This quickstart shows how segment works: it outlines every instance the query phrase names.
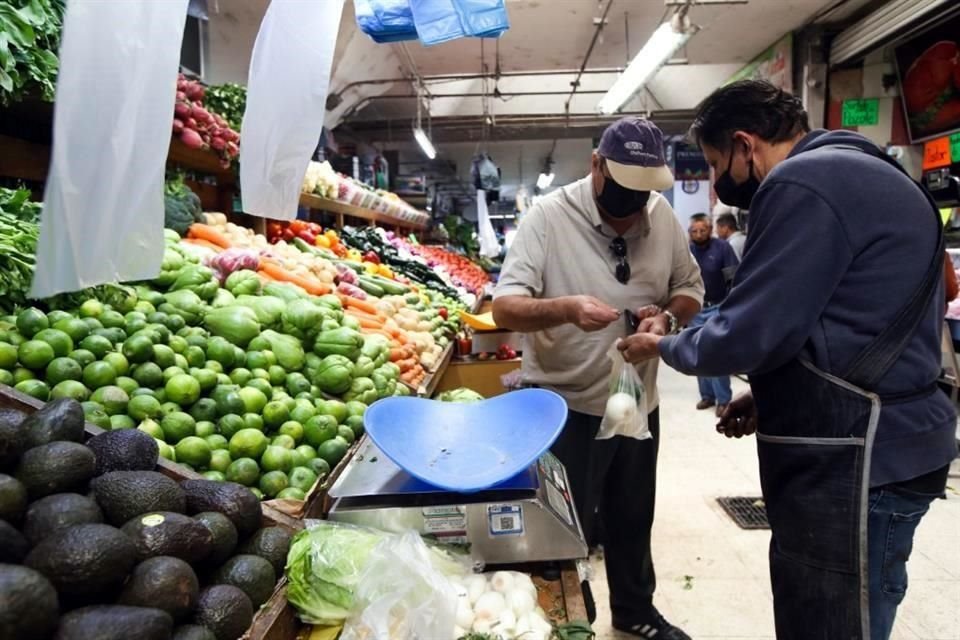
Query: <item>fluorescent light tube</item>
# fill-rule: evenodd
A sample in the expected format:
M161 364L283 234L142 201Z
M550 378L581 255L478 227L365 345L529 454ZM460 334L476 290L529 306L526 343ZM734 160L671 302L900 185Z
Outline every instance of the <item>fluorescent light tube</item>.
M617 111L652 79L660 68L685 44L694 33L692 28L678 30L669 22L662 23L598 104L598 110L604 114L611 114Z
M543 173L539 174L536 185L538 188L542 190L550 186L553 182L555 178L555 174L551 171L549 174Z
M416 126L413 130L414 137L420 146L425 155L431 160L436 157L436 151L431 141L422 128Z

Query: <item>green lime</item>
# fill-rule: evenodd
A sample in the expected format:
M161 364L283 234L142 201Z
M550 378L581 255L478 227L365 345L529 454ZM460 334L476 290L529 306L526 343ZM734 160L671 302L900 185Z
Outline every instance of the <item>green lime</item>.
M176 403L165 401L161 403L161 416L165 416L174 413L181 413L182 407Z
M154 389L162 386L164 382L163 375L163 370L156 364L152 362L145 362L134 367L132 371L132 376L142 388Z
M15 385L15 390L42 401L47 401L50 395L50 389L46 383L40 380L32 379L34 380L25 380L20 382Z
M211 470L218 471L222 473L226 473L232 461L231 457L228 451L223 449L216 449L211 451L210 461L209 461L208 465Z
M98 319L94 317L83 317L82 319L87 325L91 332L97 329L102 329L103 327L102 323Z
M122 351L130 363L138 364L147 362L153 357L153 341L148 337L140 332L126 339L122 346Z
M175 366L175 356L177 355L169 346L162 344L154 344L152 347L153 354L152 359L162 370L170 367Z
M334 438L337 434L337 430L338 426L336 420L332 416L326 415L316 415L308 420L303 426L305 442L315 448L319 448L321 444Z
M190 366L186 358L181 354L174 354L174 365L179 368L186 372L190 367Z
M106 310L98 316L98 318L105 328L123 328L125 325L125 320L122 314L113 310Z
M228 440L223 435L216 433L205 437L205 439L208 443L213 451L222 450L226 451L229 455L228 448Z
M27 338L31 338L40 331L49 328L49 321L46 315L40 310L34 307L30 307L20 312L16 319L16 326L19 333Z
M175 452L178 461L188 464L198 468L203 468L209 465L211 458L211 450L208 443L202 438L195 436L188 436L176 443Z
M347 416L358 416L362 417L366 411L367 405L361 402L357 401L351 401L346 403ZM336 402L335 400L330 402Z
M253 370L254 369L261 368L265 369L268 365L267 361L262 352L258 351L250 351L246 353L245 366L249 369Z
M246 413L260 413L268 401L267 396L260 390L253 387L243 387L238 392L244 404Z
M93 353L96 358L101 359L109 352L113 350L114 346L110 340L101 335L91 334L86 337L79 343L79 347Z
M110 430L112 427L109 416L101 409L96 409L85 413L85 421L93 424L103 429Z
M251 372L247 369L242 367L239 367L232 370L229 375L232 381L236 384L242 386L246 385L252 378Z
M97 329L92 332L94 334L106 338L113 346L122 343L127 338L127 334L120 328L112 327L114 328L107 328Z
M164 435L161 425L152 419L148 418L141 421L137 428L137 429L145 432L161 442L163 442Z
M150 418L155 418L160 416L161 412L161 404L155 397L146 395L139 395L130 399L127 406L127 413L134 419L140 421Z
M175 314L169 316L166 323L164 323L170 332L176 332L183 329L186 325L184 318L181 315Z
M15 367L18 361L18 348L9 343L5 342L0 342L0 369L11 370Z
M50 395L50 399L69 398L82 402L88 398L90 392L81 382L74 380L65 380L56 384L52 389Z
M15 367L12 372L13 381L14 385L19 383L25 380L30 380L38 378L32 371L23 367Z
M337 400L324 400L318 402L317 409L320 414L332 416L334 417L338 424L344 422L349 415L348 408L346 404Z
M38 332L34 335L33 339L45 342L52 347L56 357L66 357L73 349L73 341L68 334L57 329L45 329Z
M141 396L147 396L157 398L155 390L139 387L133 391L128 394L132 397L130 398ZM119 378L118 381L119 384Z
M306 499L306 495L305 492L297 488L292 487L288 487L278 493L275 497L276 499L289 500L295 500L302 501Z
M317 413L309 401L296 400L296 405L290 412L290 420L300 423L301 425L305 423Z
M197 346L188 346L183 355L189 367L203 367L206 361L206 356L203 349Z
M107 353L103 356L102 360L110 364L119 376L125 376L130 370L129 364L125 356L121 353L115 351Z
M111 430L132 429L136 427L136 421L128 415L120 414L110 416Z
M196 423L192 416L181 411L174 411L163 416L160 423L164 434L164 440L174 445L184 438L196 435Z
M168 345L176 353L183 354L188 347L189 346L185 339L179 336L171 336Z
M270 366L274 366L278 364L278 360L274 352L270 349L261 350L262 352L267 364L268 370Z
M38 340L28 340L20 345L18 349L18 359L21 365L29 369L34 370L44 369L55 357L55 353L52 347L48 343Z
M294 467L289 475L289 486L294 488L299 489L305 493L309 492L317 481L319 476L309 468L301 467Z
M290 451L291 455L291 467L295 469L295 468L304 466L307 464L307 460L297 449L293 449Z
M348 444L352 444L355 440L355 435L351 428L345 425L339 425L338 428L337 435L343 438Z
M245 413L243 416L245 428L255 429L259 431L264 431L264 426L262 415L255 413Z
M82 401L81 403L81 407L85 413L91 413L95 411L103 411L104 409L103 405L100 403L91 399L90 400Z
M5 332L4 339L7 342L16 347L20 347L18 346L27 340L24 337L15 331L9 331Z
M250 370L253 377L252 382L256 380L260 380L266 383L267 385L273 387L270 384L270 379L269 374L266 369L260 368Z
M54 327L55 324L60 321L71 318L71 314L63 310L52 310L47 313L46 316L50 327Z
M117 374L113 367L108 363L103 361L98 361L90 364L84 367L82 378L85 385L89 388L94 390L100 387L114 384L116 380Z
M82 367L74 360L68 357L61 357L53 360L46 366L45 377L48 384L55 385L65 380L80 380L82 376Z
M288 374L285 380L285 387L290 394L295 397L300 393L309 392L311 386L309 380L302 373L296 372Z
M234 346L235 361L238 366L245 361L245 355L246 355L244 350L238 346Z
M289 450L293 450L296 446L296 442L290 435L280 434L275 436L271 442L271 445L275 446L279 446L285 448Z
M315 448L307 444L303 444L296 447L295 451L302 456L305 462L309 462L317 457L316 450Z
M215 397L218 415L235 414L241 414L245 412L245 405L238 391L228 387L227 391Z
M264 351L270 349L270 342L265 338L261 336L257 336L248 343L247 348L250 351Z
M125 321L124 330L128 335L132 335L146 328L147 324L145 317L142 313L134 311L129 314Z
M242 417L236 414L230 413L220 417L217 424L218 428L218 432L226 438L229 439L237 433L245 428L245 423Z
M53 328L60 330L70 336L74 343L78 344L86 337L90 334L90 329L84 321L73 317L69 317L58 321L53 324Z
M255 429L244 428L239 431L229 438L229 451L233 459L248 458L259 459L264 453L268 446L268 439L262 432Z
M201 390L199 382L187 374L177 374L168 379L165 388L168 400L176 403L182 406L189 406L198 400Z
M145 300L141 300L137 302L134 308L134 311L144 314L145 318L147 314L152 313L156 310L155 306L150 302Z
M219 373L221 374L217 374L217 382L218 386L222 386L226 385L228 386L235 387L238 391L239 387L233 383L233 382L227 374Z
M202 392L208 392L217 386L217 375L215 372L208 369L194 367L189 370L189 374L199 382Z
M91 298L82 303L79 309L79 313L81 317L99 317L104 312L105 308L103 304L98 300Z
M189 346L196 346L206 349L207 339L204 335L197 333L190 333L184 336Z
M282 491L288 487L288 479L285 473L279 470L271 470L263 475L260 479L259 486L264 495L270 498L274 498Z
M302 441L304 434L304 430L302 424L296 421L290 420L283 423L279 428L278 433L282 435L288 435L295 443L299 443Z
M153 390L153 396L162 404L166 402L166 393L163 387Z
M265 427L269 430L275 430L289 420L290 416L290 412L284 403L279 401L272 401L263 406L261 413Z
M82 349L76 349L67 356L77 362L82 368L98 359L96 357L90 350L80 348Z
M258 487L253 486L249 487L248 487L251 493L253 493L257 498L257 499L262 501L265 497Z
M260 475L260 469L256 461L250 458L239 458L233 460L225 473L226 477L229 482L234 482L248 487L256 484Z
M161 311L156 311L147 315L147 319L148 323L155 324L165 324L167 321L169 316L165 312Z
M278 471L288 472L292 467L292 457L290 449L280 446L268 445L260 458L260 468L266 471Z
M205 438L217 434L217 428L215 422L204 420L198 420L196 424L196 432L197 436Z
M318 475L319 478L324 478L330 473L331 469L329 463L324 459L320 457L316 457L307 461L307 466Z
M268 402L272 399L273 389L267 380L260 378L253 378L245 385L247 387L259 390L265 397Z
M223 338L219 337L213 337L207 342L206 353L206 357L211 360L216 361L226 369L230 369L234 367L235 361L233 345Z
M14 379L13 374L11 371L4 369L0 369L0 383L9 386L14 386Z
M201 398L192 405L189 412L192 417L199 422L204 421L208 422L212 425L218 416L217 411L217 404L212 398Z
M208 470L201 474L205 479L217 482L226 482L226 477L224 473L220 471L216 470Z
M287 375L286 371L278 365L271 365L268 370L269 381L274 387L284 385Z
M127 413L127 407L130 399L127 393L120 386L107 385L96 389L91 396L91 399L103 405L104 409L108 416Z
M171 333L167 327L161 324L151 323L147 325L146 329L152 332L156 337L153 343L158 343L158 342L166 344L171 336Z
M174 377L180 375L185 375L186 371L182 368L178 366L171 366L163 370L163 381L164 385L170 380Z
M355 438L359 438L364 432L364 421L363 417L354 415L347 418L345 425L351 429Z
M159 453L160 457L175 463L176 459L174 447L165 442L161 440L158 440Z
M125 376L118 376L116 381L116 385L123 389L129 395L133 394L139 387L139 384L132 378Z
M219 375L224 373L224 369L222 365L218 362L214 360L208 360L204 362L203 368L210 370Z
M332 469L344 458L350 445L345 441L338 438L334 438L324 442L317 447L317 453L318 457L325 460Z

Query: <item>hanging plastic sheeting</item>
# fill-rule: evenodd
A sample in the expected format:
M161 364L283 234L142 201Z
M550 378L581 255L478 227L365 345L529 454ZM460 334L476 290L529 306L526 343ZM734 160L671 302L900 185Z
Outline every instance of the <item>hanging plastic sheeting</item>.
M459 15L461 25L466 34L475 37L491 38L500 36L504 32L509 29L509 22L506 9L503 0L452 0Z
M433 45L466 36L481 37L497 37L510 27L503 0L354 0L357 25L377 42L394 42L419 38L424 45Z
M459 14L455 8L453 0L410 0L410 7L412 11L420 41L426 46L438 44L466 36L466 34L462 27Z
M477 190L477 209L480 251L481 255L489 258L493 258L499 256L501 249L496 234L489 216L486 193L482 190Z
M296 215L303 178L322 131L330 72L344 0L325 0L321 2L303 2L296 0L272 0L262 22L254 47L248 81L247 101L241 129L240 174L243 210L251 214L277 219L292 220Z
M61 61L56 93L52 155L43 208L36 269L30 295L36 299L108 282L150 279L159 274L164 247L163 236L164 213L163 188L165 162L170 141L180 48L187 11L187 0L105 2L93 0L70 0L67 5L59 57Z
M356 21L361 30L378 43L386 43L417 39L418 35L408 0L355 0L355 7Z

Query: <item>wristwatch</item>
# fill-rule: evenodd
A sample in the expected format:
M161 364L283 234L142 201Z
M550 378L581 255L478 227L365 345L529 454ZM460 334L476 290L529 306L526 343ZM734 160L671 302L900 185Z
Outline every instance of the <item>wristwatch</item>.
M679 320L671 311L667 309L663 309L661 313L667 317L669 330L668 331L668 335L672 335L678 333L679 329Z

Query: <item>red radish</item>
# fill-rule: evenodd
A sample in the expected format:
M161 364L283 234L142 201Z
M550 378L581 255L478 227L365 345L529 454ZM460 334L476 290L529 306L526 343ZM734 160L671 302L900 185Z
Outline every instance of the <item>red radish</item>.
M227 142L223 138L215 136L211 138L211 147L218 151L222 151L226 149Z
M178 102L182 102L186 101L186 94L182 91L177 90L176 95L176 99Z
M216 137L222 137L223 132L222 128L214 124L215 125L209 125L207 129L211 136Z
M193 104L191 114L197 120L202 122L209 123L212 119L210 113L198 104Z
M183 131L184 125L181 120L175 118L173 121L173 134L177 134Z
M181 92L185 90L187 86L187 82L181 77L177 83L177 90Z
M175 103L175 117L182 119L185 119L189 117L191 113L191 108L188 102L183 102L179 101Z
M237 144L233 142L228 142L226 146L227 153L232 157L238 156L239 149Z
M229 142L239 142L239 134L235 131L231 129L225 129L222 134L225 139Z
M198 128L198 124L196 120L192 117L188 117L185 121L185 126L188 128L196 130Z
M204 87L197 82L191 82L186 91L187 95L193 100L198 101L202 101L204 94Z
M223 127L227 124L224 118L218 114L214 113L212 115L217 125Z
M184 128L181 133L181 139L187 147L194 149L201 149L205 148L205 143L199 134L195 131L188 128Z

